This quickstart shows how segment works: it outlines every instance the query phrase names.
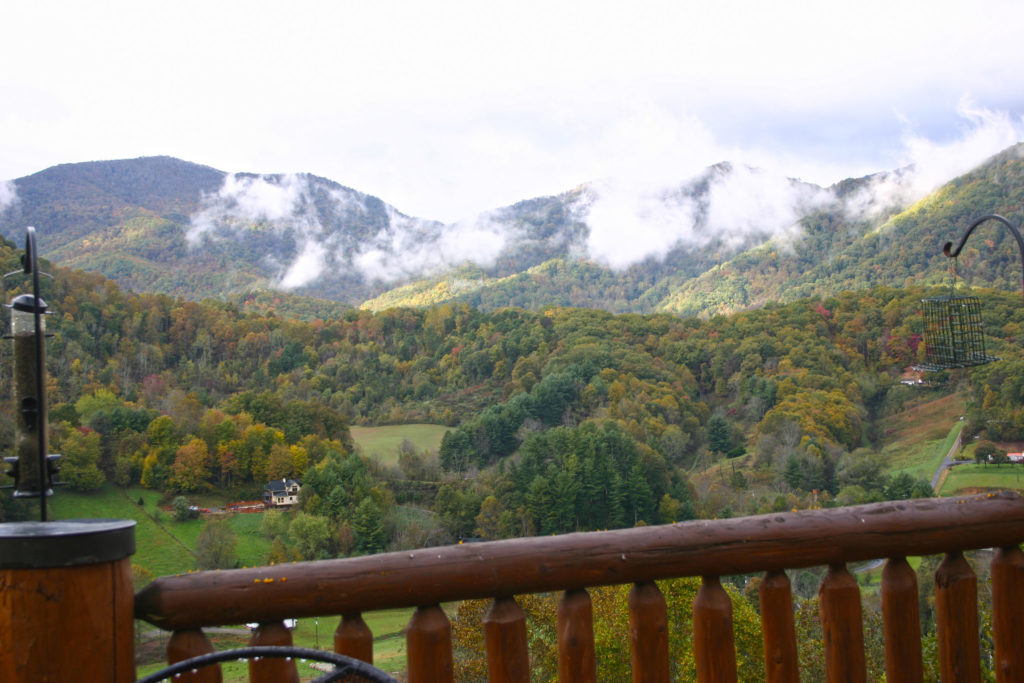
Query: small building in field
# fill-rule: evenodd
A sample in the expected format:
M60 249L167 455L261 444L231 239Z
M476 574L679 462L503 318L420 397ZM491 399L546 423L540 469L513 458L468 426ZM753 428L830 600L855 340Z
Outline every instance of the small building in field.
M297 504L299 492L301 488L301 484L296 479L282 479L271 481L265 485L263 500L265 507L289 507Z

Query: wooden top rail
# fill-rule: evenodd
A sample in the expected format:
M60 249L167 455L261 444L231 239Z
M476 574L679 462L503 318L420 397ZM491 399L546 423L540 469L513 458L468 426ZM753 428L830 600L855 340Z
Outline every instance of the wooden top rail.
M208 571L158 578L136 596L135 616L162 628L179 630L224 624L259 622L432 604L460 600L638 582L681 576L720 576L982 548L1011 546L1024 541L1024 499L1014 493L1004 492L954 498L894 501L851 507L781 513L724 520L703 520L667 525L457 545L350 558L221 571Z

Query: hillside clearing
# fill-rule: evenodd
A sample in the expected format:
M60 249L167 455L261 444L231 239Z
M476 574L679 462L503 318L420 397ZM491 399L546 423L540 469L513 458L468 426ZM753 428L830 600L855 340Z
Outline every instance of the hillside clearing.
M442 438L450 428L442 425L428 424L405 424L374 427L351 426L350 430L353 440L365 455L386 465L394 465L398 463L398 448L406 439L413 444L418 451L437 451L440 447Z

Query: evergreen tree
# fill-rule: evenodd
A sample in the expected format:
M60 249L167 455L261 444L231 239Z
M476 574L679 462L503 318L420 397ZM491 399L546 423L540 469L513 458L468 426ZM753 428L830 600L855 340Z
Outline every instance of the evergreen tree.
M355 547L358 552L369 554L378 553L384 550L386 539L383 517L383 513L371 496L367 496L360 502L355 511L352 524L355 535Z

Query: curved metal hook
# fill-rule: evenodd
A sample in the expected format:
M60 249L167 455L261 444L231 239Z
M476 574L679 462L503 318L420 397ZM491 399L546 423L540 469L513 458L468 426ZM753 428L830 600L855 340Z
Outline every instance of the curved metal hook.
M997 214L988 214L976 220L967 230L955 250L952 249L954 243L948 242L944 245L943 250L944 255L951 258L957 257L960 253L969 237L975 229L981 224L989 220L997 220L1011 230L1017 242L1021 256L1022 266L1022 294L1024 294L1024 240L1018 228L1012 224L1009 220L1002 216Z

